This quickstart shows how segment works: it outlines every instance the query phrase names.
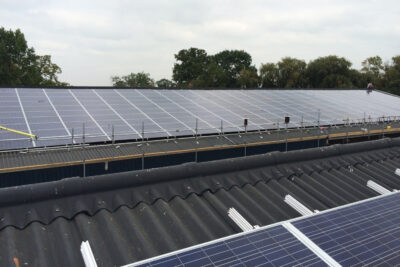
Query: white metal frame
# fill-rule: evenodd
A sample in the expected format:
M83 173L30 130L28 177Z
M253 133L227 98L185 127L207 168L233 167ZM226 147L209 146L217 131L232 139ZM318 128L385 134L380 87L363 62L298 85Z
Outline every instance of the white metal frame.
M54 105L52 101L48 95L45 89L43 87L42 90L49 103L53 109L60 121L62 125L67 133L69 137L71 137L71 133L67 127L65 123L60 115L58 111ZM75 144L75 141L74 142Z
M384 187L371 180L368 180L367 182L367 186L380 194L383 195L391 193L391 191Z
M140 261L128 264L121 267L133 267L164 258L167 257L185 252L191 250L205 246L211 245L217 243L230 239L231 239L245 235L250 233L248 232L243 232L236 234L232 235L200 244L164 254ZM303 216L285 221L279 222L272 224L260 227L250 231L251 233L255 232L260 231L280 225L282 225L287 222L290 223L300 220L308 218L314 216L318 216L325 213L345 208L368 202L374 200L389 196L395 194L399 194L400 192L392 192L389 194L381 195L341 206L311 214L312 215Z
M179 123L186 127L188 129L183 129L182 131L188 130L193 132L194 133L196 132L192 129L193 128L187 125L187 124L176 117L161 106L160 105L149 98L144 94L138 90L136 88L135 91L136 92L142 96L148 101L159 108L159 109L163 111L178 122Z
M185 99L191 102L195 105L203 109L214 116L220 119L220 120L225 122L229 124L234 128L238 129L240 132L241 128L235 125L231 122L230 121L225 119L217 114L213 112L209 109L208 109L204 106L190 99L186 96L182 95L180 95L176 92L174 91L175 94L180 96Z
M97 263L96 262L92 251L90 245L89 241L83 241L80 248L83 259L86 267L97 267Z
M232 207L228 211L228 215L238 226L241 230L245 232L250 231L259 227L258 225L254 226L251 225L236 209Z
M156 125L164 132L165 132L169 137L173 135L168 131L165 129L152 118L143 111L132 102L125 96L116 89L113 89L113 91L119 95L122 98L130 105L137 110L143 115Z
M302 215L304 216L308 215L312 215L314 212L309 209L295 198L288 194L287 196L286 194L284 201L290 206Z
M310 239L298 229L289 222L285 222L281 225L284 227L295 237L309 249L327 264L330 266L335 267L340 267L341 265L337 262L329 255Z
M75 95L72 91L71 89L68 89L69 92L75 100L81 107L86 113L99 129L110 142L111 140L111 138L109 136L91 114L81 102Z
M210 124L210 123L205 120L201 118L197 115L193 113L189 110L167 96L163 94L159 91L156 91L158 94L166 99L177 106L182 109L186 112L190 114L195 118L201 121L209 126L209 127L214 128L214 126Z
M22 113L28 130L29 134L32 134L32 132L29 124L28 121L25 111L24 106L23 107L22 102L18 92L18 90L19 89L15 88L15 92L20 106L21 110ZM30 138L29 140L32 140L32 143L34 147L36 147L36 143L34 139Z
M117 116L131 129L141 138L142 138L142 136L131 124L126 121L124 117L120 114L99 94L96 90L92 89L92 91L107 107L112 111L113 111L116 116Z

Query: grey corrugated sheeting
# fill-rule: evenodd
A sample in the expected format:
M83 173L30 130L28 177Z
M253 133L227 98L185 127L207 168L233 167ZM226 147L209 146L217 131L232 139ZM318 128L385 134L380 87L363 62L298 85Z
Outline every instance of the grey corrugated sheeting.
M300 216L296 211L284 202L284 195L290 194L311 209L323 210L379 195L365 185L370 179L391 190L400 188L400 177L394 174L395 169L400 166L400 139L386 139L382 140L283 153L277 152L244 158L231 159L197 164L193 163L170 167L87 178L73 178L60 181L0 190L0 265L13 266L16 258L22 266L84 266L79 247L81 241L88 239L99 266L113 266L125 264L239 232L241 230L227 217L227 208L234 207L252 224L265 225Z

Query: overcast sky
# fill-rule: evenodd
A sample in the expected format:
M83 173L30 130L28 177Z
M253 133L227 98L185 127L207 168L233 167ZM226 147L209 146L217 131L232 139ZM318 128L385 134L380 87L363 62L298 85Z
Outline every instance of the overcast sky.
M333 54L348 58L355 68L360 68L361 61L369 56L380 55L385 61L390 60L392 56L400 54L400 0L394 0L263 0L232 1L226 0L149 0L145 1L129 0L101 0L91 1L75 0L61 1L39 0L0 0L0 26L13 30L20 28L25 35L29 46L33 46L39 54L51 54L54 63L58 64L63 71L59 78L74 85L111 85L110 76L142 71L150 73L154 79L171 78L175 55L179 50L191 47L204 48L210 55L226 49L242 49L250 53L257 68L264 62L278 62L282 57L289 56L309 61L318 57Z

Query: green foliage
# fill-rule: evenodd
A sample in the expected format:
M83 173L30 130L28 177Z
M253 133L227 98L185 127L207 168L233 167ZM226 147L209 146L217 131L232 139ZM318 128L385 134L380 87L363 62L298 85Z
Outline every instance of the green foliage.
M15 32L11 30L5 30L2 26L0 29L0 85L19 86L41 86L39 85L50 86L67 85L69 84L58 81L57 75L61 73L60 67L51 62L51 55L40 56L35 54L34 48L29 48L26 41L23 33L18 29Z
M50 55L46 55L44 56L40 56L38 62L39 67L42 79L41 85L48 86L67 86L68 84L69 83L61 82L59 81L57 75L62 73L61 68L57 65L51 62L51 57Z
M175 84L171 81L167 79L164 78L159 80L156 83L157 87L160 88L174 88L175 86Z
M324 77L320 86L318 87L321 88L352 88L354 87L349 77L344 75L338 74L329 74L328 76Z
M115 76L111 77L112 82L113 86L120 87L154 87L155 83L153 79L151 78L149 73L140 72L138 73L131 73L125 76Z
M261 64L261 66L259 70L260 74L260 83L262 88L277 88L278 86L278 71L279 73L277 66L273 63L264 63L266 64Z
M239 76L238 81L240 85L241 88L254 88L258 87L258 84L259 78L257 74L257 71L253 69L243 69L239 72Z
M341 58L334 55L329 56L317 58L309 63L306 70L306 75L308 79L309 86L312 88L345 88L343 87L351 88L355 86L351 83L351 79L350 77L351 73L350 68L352 63L343 57Z
M242 50L225 50L219 53L218 53L212 57L212 60L225 72L228 77L227 87L232 88L237 88L241 86L239 80L241 70L246 70L257 73L257 71L255 67L251 65L252 63L252 57L246 52Z
M261 64L258 75L257 70L252 64L252 56L243 50L225 50L213 55L208 55L204 49L192 48L180 50L175 56L176 62L173 68L173 82L163 78L156 83L158 87L163 88L183 87L204 88L255 88L259 87L266 88L365 88L369 82L373 82L376 88L400 95L400 56L393 57L392 62L385 64L379 56L369 57L363 61L361 70L351 69L352 63L345 58L334 55L318 58L307 63L303 60L290 57L284 57L278 62ZM143 87L154 86L154 81L144 72L121 77L116 76L112 78L114 86L126 86Z
M192 82L192 86L196 88L227 88L228 86L228 76L221 67L217 65L214 61L211 61L205 68L201 74Z
M294 59L296 58L284 57L281 61L277 63L278 72L277 81L278 87L283 88L304 88L307 84L304 72L306 68L307 64L302 60Z
M382 58L378 56L373 56L375 57L370 57L366 59L362 62L362 67L361 71L367 73L369 72L373 74L374 76L379 77L382 72L384 68Z
M205 50L201 49L193 48L185 49L179 51L175 56L177 63L174 64L173 73L173 79L177 84L178 86L182 87L186 87L201 75L208 64L209 64L210 60Z
M384 86L384 90L394 94L400 95L400 56L396 56L392 58L392 62L385 65L384 68L384 73L382 76L382 83Z
M350 69L349 74L349 78L352 85L356 88L366 88L368 83L373 80L370 79L363 73L358 70L354 69Z
M383 82L384 67L382 59L378 56L373 56L375 57L370 57L366 59L362 62L362 67L361 71L362 75L362 79L364 83L364 85L370 82L374 83L376 87L380 88L384 87Z
M196 48L191 48L187 49L181 50L175 56L177 63L174 64L173 73L173 79L179 87L185 87L192 86L198 88L237 88L241 86L257 86L257 82L254 82L254 76L257 76L257 71L255 67L251 65L252 61L251 57L247 52L240 50L225 50L213 56L208 56L205 50Z

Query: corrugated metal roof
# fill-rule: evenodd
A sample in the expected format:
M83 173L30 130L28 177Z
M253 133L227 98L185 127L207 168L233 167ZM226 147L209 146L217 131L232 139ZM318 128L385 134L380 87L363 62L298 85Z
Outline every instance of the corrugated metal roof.
M241 231L227 215L228 208L234 207L252 224L265 225L295 217L301 216L283 200L288 193L312 210L323 210L375 196L379 194L365 185L369 179L391 190L400 188L400 177L394 173L400 164L400 138L375 141L283 153L277 152L262 155L203 163L191 163L179 166L86 178L73 178L60 181L0 190L0 265L13 266L16 260L23 266L84 266L79 248L81 241L88 239L99 266L115 266L132 262L235 233Z

